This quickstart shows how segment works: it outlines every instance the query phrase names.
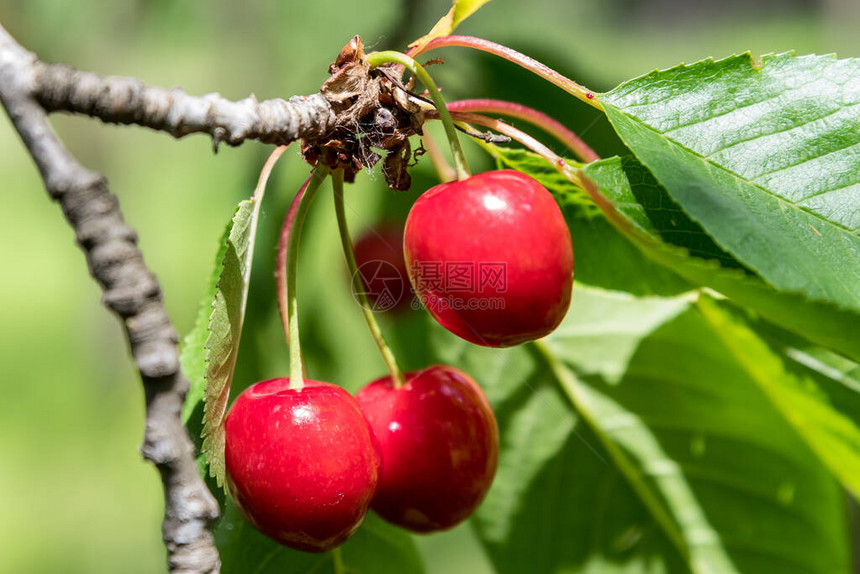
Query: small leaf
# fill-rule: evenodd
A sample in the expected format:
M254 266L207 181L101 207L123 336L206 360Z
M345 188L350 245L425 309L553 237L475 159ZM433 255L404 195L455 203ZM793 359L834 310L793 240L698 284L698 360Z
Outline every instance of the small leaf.
M261 172L257 188L252 197L239 203L227 227L220 243L215 269L200 307L194 329L186 338L181 359L183 371L191 382L191 388L183 408L183 419L191 430L198 430L200 405L203 401L202 434L202 451L209 466L209 471L220 487L224 481L224 433L223 426L240 341L246 306L257 226L261 204L269 174L286 147L282 145L274 151Z
M481 7L491 0L454 0L453 5L454 12L451 27L450 33L465 20L477 11Z
M607 115L620 137L688 215L703 227L716 243L780 292L800 294L812 300L860 312L860 163L860 59L837 60L834 56L798 56L788 53L764 56L758 66L748 54L717 61L709 60L651 73L625 83L600 98Z
M477 11L482 6L491 0L453 0L452 7L447 14L440 19L434 26L429 33L410 44L410 51L420 51L424 46L435 38L447 36L451 34L457 26Z

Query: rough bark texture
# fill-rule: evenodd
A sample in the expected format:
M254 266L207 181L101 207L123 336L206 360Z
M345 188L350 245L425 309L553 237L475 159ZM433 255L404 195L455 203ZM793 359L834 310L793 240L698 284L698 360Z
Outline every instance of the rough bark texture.
M220 563L211 528L219 507L199 475L192 444L179 416L189 384L179 369L178 336L164 308L159 283L144 263L135 231L125 223L116 197L110 193L105 177L81 166L62 144L48 123L47 112L59 110L82 113L109 122L139 124L180 137L190 133L208 133L216 144L222 141L234 146L249 138L272 143L287 143L299 138L317 136L326 131L335 117L323 96L257 102L253 97L234 103L213 94L196 98L176 89L168 91L125 78L102 78L61 65L43 64L0 27L0 100L36 164L50 196L59 203L86 257L91 274L103 288L103 303L121 319L144 386L146 401L146 424L142 454L158 468L164 485L165 507L163 534L171 573L218 573Z
M293 97L289 100L275 99L258 102L254 95L237 102L230 101L215 93L197 97L191 96L179 88L167 89L147 85L136 79L120 77L102 77L90 72L83 72L63 64L48 64L36 61L33 65L33 96L47 112L59 111L77 113L99 118L107 123L134 124L166 132L178 138L193 133L205 133L211 136L216 147L222 142L235 146L248 139L274 144L285 145L297 139L319 137L334 124L335 118L328 101L320 94Z

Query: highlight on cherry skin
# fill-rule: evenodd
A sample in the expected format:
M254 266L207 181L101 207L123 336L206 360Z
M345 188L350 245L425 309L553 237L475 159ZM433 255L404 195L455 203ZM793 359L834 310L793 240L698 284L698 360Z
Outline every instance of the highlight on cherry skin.
M302 389L289 389L289 378L278 378L257 383L242 392L234 402L225 420L225 457L228 491L244 517L262 533L284 545L307 552L325 552L346 541L360 526L376 491L381 469L381 459L378 445L355 399L345 389L329 383L305 380Z
M406 373L404 386L395 388L391 377L384 377L370 383L357 393L356 397L379 443L383 461L383 469L378 490L371 508L383 518L406 529L418 532L428 532L450 528L468 518L480 505L491 485L498 464L499 440L497 423L489 402L477 383L463 371L450 366L436 365L417 372Z
M570 305L574 267L573 247L570 233L560 209L550 193L535 179L514 170L497 170L434 186L419 197L410 210L405 227L404 249L410 281L422 304L441 325L467 341L484 346L505 347L540 338L550 333L560 324Z

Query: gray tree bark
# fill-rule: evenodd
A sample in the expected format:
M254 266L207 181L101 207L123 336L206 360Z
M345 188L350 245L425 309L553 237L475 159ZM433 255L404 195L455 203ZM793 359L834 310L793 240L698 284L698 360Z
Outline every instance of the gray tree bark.
M163 306L161 286L145 264L134 230L125 222L118 203L103 176L80 165L60 141L48 122L48 113L59 111L83 114L112 123L139 125L180 137L197 132L210 135L216 148L222 142L236 146L248 139L284 145L298 139L320 137L336 120L328 101L321 94L259 102L252 96L235 103L216 94L194 97L177 88L170 90L146 85L135 79L99 76L63 65L45 63L19 45L0 25L0 101L38 168L50 197L58 202L86 257L91 275L103 289L103 302L121 320L145 390L146 420L142 454L158 468L163 483L165 502L163 533L171 573L215 573L221 569L211 527L218 514L218 505L197 471L193 445L179 417L189 383L179 369L178 336Z

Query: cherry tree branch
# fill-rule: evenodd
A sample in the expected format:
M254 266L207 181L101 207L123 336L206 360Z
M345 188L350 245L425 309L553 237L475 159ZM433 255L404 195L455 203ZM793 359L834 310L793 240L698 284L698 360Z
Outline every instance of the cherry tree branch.
M102 77L94 73L81 71L65 64L43 63L16 43L0 25L0 36L6 52L19 54L15 58L21 60L27 54L28 74L31 78L29 93L47 112L70 112L98 118L107 123L134 124L164 132L178 138L195 133L203 133L211 136L216 147L223 142L234 147L249 139L271 144L285 145L299 139L319 137L333 127L336 119L329 102L319 93L308 96L294 96L288 100L278 99L259 101L253 95L236 102L228 100L216 93L195 97L178 88L168 89L147 85L137 79L121 77Z
M180 412L189 383L179 370L178 337L162 303L162 293L158 281L145 265L135 231L125 223L116 197L110 192L105 177L81 166L57 138L48 121L44 102L52 102L55 110L69 98L69 108L84 104L86 97L75 97L100 90L96 81L83 89L50 90L45 83L45 65L23 48L0 25L0 101L37 166L50 196L59 203L85 254L91 274L102 287L104 304L120 318L145 389L146 420L142 455L158 468L164 486L165 506L163 533L171 573L216 573L221 567L210 524L218 517L218 505L198 474L193 445L180 419ZM217 140L220 126L226 130L226 141L237 142L243 137L260 137L266 130L248 127L247 118L228 118L211 113L213 129L205 128L199 115L190 119L190 104L172 115L162 107L146 108L134 114L128 102L157 101L139 94L136 100L125 91L111 92L117 99L96 96L93 109L109 120L134 119L170 130L176 135L198 131L210 132ZM66 70L61 76L71 78L76 73ZM111 101L124 103L125 107L108 105ZM209 110L219 108L209 100ZM94 82L95 76L82 76Z

